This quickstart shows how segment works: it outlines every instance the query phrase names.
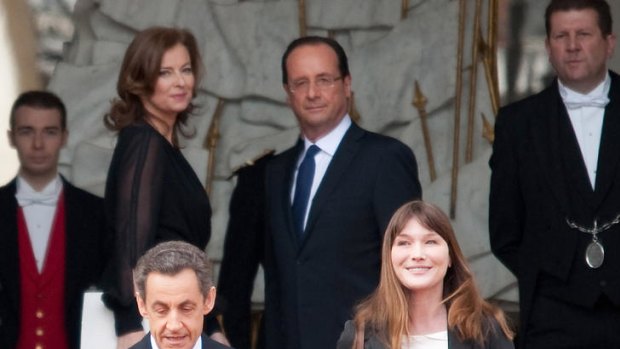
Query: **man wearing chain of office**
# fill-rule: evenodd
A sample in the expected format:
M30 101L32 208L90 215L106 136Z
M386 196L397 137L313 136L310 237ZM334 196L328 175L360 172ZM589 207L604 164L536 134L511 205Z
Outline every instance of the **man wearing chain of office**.
M545 14L547 35L545 44L550 62L558 77L542 92L500 109L495 126L495 140L490 164L492 171L490 202L490 236L493 253L518 277L521 321L518 336L518 347L526 348L620 348L620 76L607 69L607 62L613 53L615 44L609 5L605 0L551 0Z

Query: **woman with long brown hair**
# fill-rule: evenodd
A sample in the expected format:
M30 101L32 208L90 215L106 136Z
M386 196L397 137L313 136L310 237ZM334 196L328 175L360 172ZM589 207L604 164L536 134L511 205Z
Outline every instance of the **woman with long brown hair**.
M478 292L473 276L461 251L449 219L437 206L421 201L414 201L405 204L396 211L387 227L383 242L381 276L379 285L375 292L358 306L354 320L347 322L338 344L337 349L353 349L464 348L489 348L498 349L513 348L512 335L501 310L485 301Z
M187 131L183 128L194 107L192 101L197 93L202 70L202 63L195 37L188 30L160 27L152 27L138 33L127 48L117 82L117 96L103 122L110 129L118 132L118 141L115 148L106 183L105 203L109 234L114 237L114 248L106 277L105 302L114 311L116 331L119 336L118 348L126 348L144 336L133 292L132 270L141 254L161 241L183 240L204 250L211 236L211 207L205 191L194 171L179 149L178 134L186 137ZM206 323L211 330L219 329L216 318Z

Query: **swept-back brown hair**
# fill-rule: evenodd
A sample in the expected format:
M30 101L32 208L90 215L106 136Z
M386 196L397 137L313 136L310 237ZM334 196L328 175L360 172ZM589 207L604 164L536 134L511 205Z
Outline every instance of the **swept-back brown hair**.
M353 348L363 348L364 332L370 332L379 337L389 349L401 349L402 337L408 334L409 313L408 298L409 290L404 287L396 276L391 260L391 251L394 240L402 232L409 221L415 219L424 227L439 234L447 243L451 265L448 269L443 281L443 299L448 312L448 328L456 333L460 340L469 340L483 344L492 329L488 321L495 318L506 337L512 338L513 334L508 325L501 309L485 301L479 294L472 274L457 241L449 219L437 206L419 200L406 203L398 209L392 217L385 232L382 249L382 262L379 286L371 296L357 306L354 320L357 330Z
M551 0L546 9L544 17L545 19L545 25L547 37L549 37L551 30L551 17L554 13L564 11L592 9L598 14L598 26L604 38L613 33L612 31L613 22L609 5L605 0Z
M188 51L195 81L192 93L194 98L202 76L203 66L196 39L190 31L184 29L161 27L152 27L137 33L127 49L121 67L117 83L117 90L118 98L112 100L110 111L104 116L104 122L107 128L114 131L118 131L133 123L153 116L149 116L141 102L141 97L147 97L153 94L160 70L162 58L164 53L178 44L182 44ZM180 126L185 124L194 107L191 102L186 109L178 115L174 125L173 140L176 146L176 132L181 131Z

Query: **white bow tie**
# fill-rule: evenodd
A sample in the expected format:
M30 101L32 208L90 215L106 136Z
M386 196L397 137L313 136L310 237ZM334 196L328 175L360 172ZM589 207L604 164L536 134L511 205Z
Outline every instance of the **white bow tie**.
M609 98L605 96L599 97L584 97L572 95L564 98L564 102L565 106L569 109L575 109L583 107L594 107L605 108L609 102Z
M33 205L56 206L59 197L58 193L40 194L42 193L19 193L15 195L17 200L20 207L24 207Z

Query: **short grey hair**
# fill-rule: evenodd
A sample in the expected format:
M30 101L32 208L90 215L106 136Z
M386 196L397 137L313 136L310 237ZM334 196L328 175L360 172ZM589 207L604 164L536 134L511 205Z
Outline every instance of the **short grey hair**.
M146 280L149 274L154 273L158 273L170 276L176 275L187 268L194 271L198 280L200 290L203 296L207 297L209 290L213 287L212 268L206 253L202 250L191 244L181 241L167 241L159 244L147 251L138 261L136 266L133 271L133 279L136 290L142 299L146 299L145 294Z

